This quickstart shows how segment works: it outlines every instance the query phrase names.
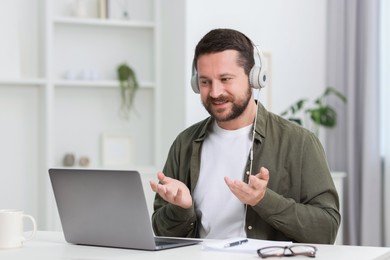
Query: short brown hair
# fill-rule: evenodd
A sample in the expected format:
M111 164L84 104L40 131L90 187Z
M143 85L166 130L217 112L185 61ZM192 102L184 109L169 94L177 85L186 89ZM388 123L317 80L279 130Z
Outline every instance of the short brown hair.
M196 70L197 66L197 61L199 57L204 54L208 54L220 52L227 50L235 50L239 52L239 57L236 63L240 66L243 67L246 74L249 75L250 71L255 64L253 50L254 52L254 46L251 40L247 36L240 32L232 29L214 29L209 32L200 40L195 49L195 52L193 62Z

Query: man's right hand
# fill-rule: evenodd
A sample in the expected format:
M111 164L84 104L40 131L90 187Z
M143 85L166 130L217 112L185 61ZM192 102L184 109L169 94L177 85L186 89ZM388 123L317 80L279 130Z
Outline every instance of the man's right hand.
M157 177L160 183L157 183L152 180L150 181L150 185L153 191L157 193L166 201L172 204L179 206L183 208L188 208L192 207L192 198L189 190L187 186L183 183L175 179L165 176L162 172L158 172Z

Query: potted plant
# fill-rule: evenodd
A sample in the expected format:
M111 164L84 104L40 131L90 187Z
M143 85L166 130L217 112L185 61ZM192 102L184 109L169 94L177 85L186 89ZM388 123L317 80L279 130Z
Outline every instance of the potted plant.
M136 75L133 69L125 63L122 64L117 67L117 72L119 83L120 81L121 99L120 116L128 120L130 116L130 112L133 107L134 98L137 90L138 90L139 86Z
M335 89L331 87L327 87L321 96L315 99L311 107L307 107L308 99L304 98L299 100L289 107L280 115L284 117L301 125L303 125L305 118L309 117L313 124L313 128L312 130L318 137L320 125L327 128L332 128L336 126L337 122L337 113L334 108L327 104L327 98L332 95L340 99L343 103L347 103L347 98L341 93Z

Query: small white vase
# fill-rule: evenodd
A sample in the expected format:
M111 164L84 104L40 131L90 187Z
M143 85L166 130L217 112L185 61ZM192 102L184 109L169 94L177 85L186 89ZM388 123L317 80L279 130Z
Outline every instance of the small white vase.
M85 0L77 0L75 1L74 10L74 15L77 17L86 17L88 16L87 7L87 1Z

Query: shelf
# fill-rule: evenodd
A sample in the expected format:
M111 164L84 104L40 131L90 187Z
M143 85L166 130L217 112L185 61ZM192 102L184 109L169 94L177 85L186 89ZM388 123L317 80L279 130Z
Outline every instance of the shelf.
M28 1L27 13L17 13L18 29L12 23L4 25L6 29L21 35L18 57L19 74L4 73L0 80L0 104L5 114L0 117L4 122L4 135L9 137L0 152L9 155L9 159L1 169L13 168L10 181L16 184L11 187L19 195L11 199L9 203L20 205L37 217L39 226L44 229L55 230L61 229L56 206L52 198L52 188L41 173L53 166L61 166L65 153L72 152L78 159L83 155L90 158L90 167L105 168L117 168L137 170L142 174L146 188L150 192L148 180L155 179L160 164L161 138L159 138L161 121L159 59L160 47L160 9L158 0L135 0L131 2L132 20L120 20L121 12L116 5L112 7L109 19L98 19L97 3L88 0L85 7L89 17L84 18L72 16L75 6L74 0L34 0ZM121 166L102 167L101 159L102 142L100 137L104 134L123 134L131 134L131 162L138 163ZM127 62L137 73L139 87L131 114L128 118L122 118L120 114L121 96L120 83L117 77L117 66ZM30 196L25 196L25 186L19 179L35 182L27 191ZM12 153L8 152L11 143Z
M118 81L114 80L93 80L95 81L87 80L58 80L54 82L54 85L58 87L72 87L99 88L115 88L119 87L119 85ZM140 88L154 88L155 84L152 82L140 82Z
M80 88L78 87L91 88L115 88L119 87L118 81L114 80L97 80L93 81L89 80L58 80L53 82L56 87L75 87ZM48 81L44 79L0 79L0 86L34 86L45 85ZM156 83L152 82L145 81L140 83L140 88L149 89L153 89Z
M32 79L0 79L0 86L32 86L43 85L47 82L46 81L45 79L36 79L30 78Z
M138 21L129 20L127 21L121 20L117 20L90 18L82 18L62 17L58 17L53 20L55 24L70 25L74 25L97 26L117 27L138 28L148 28L152 29L156 26L154 22Z

